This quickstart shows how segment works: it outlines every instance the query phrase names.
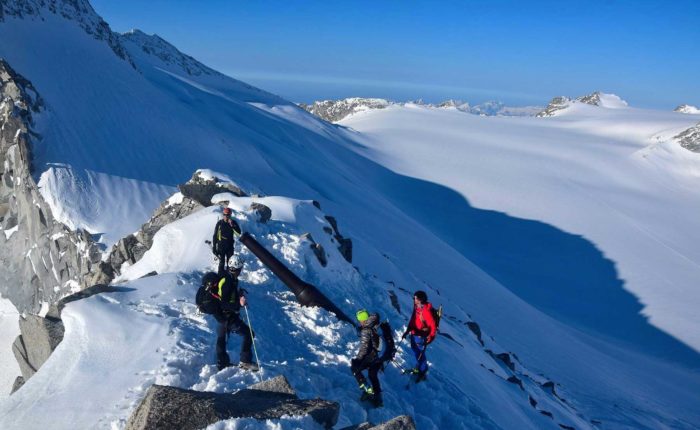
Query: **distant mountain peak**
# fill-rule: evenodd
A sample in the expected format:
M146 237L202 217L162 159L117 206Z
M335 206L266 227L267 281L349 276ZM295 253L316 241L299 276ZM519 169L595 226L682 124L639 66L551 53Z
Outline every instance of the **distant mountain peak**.
M628 107L628 103L618 96L614 94L602 93L604 92L596 91L590 94L578 97L574 99L564 96L558 96L553 98L545 109L540 112L535 116L540 117L546 117L553 116L558 112L564 110L577 103L579 103L611 109L616 109Z
M317 116L329 122L338 122L358 112L386 108L390 106L418 106L436 109L455 109L462 112L483 116L533 116L543 109L539 106L509 107L499 101L489 101L473 106L466 102L455 99L449 99L436 104L425 103L422 99L405 102L398 102L375 98L363 98L356 97L337 100L329 100L317 101L310 104L300 103L300 107Z
M675 108L673 112L677 112L687 114L700 114L700 110L698 107L691 105L686 104L682 104Z

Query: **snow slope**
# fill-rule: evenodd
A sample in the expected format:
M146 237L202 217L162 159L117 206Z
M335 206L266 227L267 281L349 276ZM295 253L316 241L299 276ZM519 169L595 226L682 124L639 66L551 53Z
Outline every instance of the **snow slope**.
M694 122L676 114L619 107L614 110L577 103L556 117L542 119L476 118L418 108L396 108L349 119L342 124L360 132L358 152L403 175L435 182L455 190L475 207L501 211L520 218L544 222L589 240L614 262L621 280L612 272L607 280L585 272L592 262L572 261L565 278L548 281L525 275L529 270L554 271L557 261L532 256L524 267L521 260L484 261L492 274L520 296L556 317L573 323L580 329L593 329L598 334L614 335L646 349L653 342L641 328L646 324L638 314L648 317L650 323L700 351L699 313L700 295L696 280L700 278L700 251L696 245L700 239L700 192L695 185L700 175L700 158L669 138ZM484 250L470 249L477 226L439 230L462 214L455 209L432 224L434 230L471 260ZM625 292L630 292L640 299L641 305L632 302ZM621 290L617 302L608 288ZM666 354L667 344L661 343L656 352ZM625 324L625 318L637 319L635 323ZM541 246L564 245L545 242ZM491 232L477 233L487 238ZM578 285L576 277L584 277Z
M626 108L606 109L581 103L552 119L480 117L412 105L362 113L347 123L360 132L324 123L284 100L197 65L159 40L134 31L119 39L131 62L119 57L111 45L88 34L72 20L44 11L41 19L6 16L0 27L0 55L34 84L48 107L37 119L36 170L46 198L69 225L87 228L108 244L137 229L147 215L198 167L222 172L247 191L265 194L275 220L268 226L256 225L244 210L251 199L230 199L244 228L306 280L315 284L349 314L361 306L380 311L398 331L408 318L412 290L424 288L435 303L446 305L445 334L429 351L433 367L428 384L404 390L405 379L393 368L384 373L387 408L368 412L356 402L357 390L347 366L357 342L354 331L323 311L299 308L278 281L244 250L246 285L251 292L252 314L268 376L284 372L301 395L341 401L341 425L359 422L368 414L375 422L405 412L415 416L420 428L561 428L559 424L591 429L600 420L606 428L693 428L700 425L700 385L698 353L651 325L638 314L643 305L629 291L639 295L655 325L692 346L697 342L689 309L698 296L687 281L697 275L688 259L698 259L690 241L698 232L691 215L698 205L691 179L698 177L696 160L665 140L692 124L692 117ZM71 303L65 308L66 338L49 360L16 394L0 402L0 427L119 428L152 382L228 392L252 382L253 376L214 371L212 321L194 314L192 300L202 272L212 266L203 239L209 239L216 209L208 208L163 229L156 235L154 248L124 274L123 291ZM324 231L324 214L335 215L344 236L353 238L353 264L345 263ZM330 255L329 266L322 269L300 234L310 232ZM480 324L484 346L467 327L468 321ZM512 369L496 356L511 351ZM398 297L400 312L391 305L390 291ZM136 280L155 269L161 275ZM320 201L323 214L308 201ZM546 381L556 381L554 395ZM655 283L672 293L662 294Z
M18 323L19 315L16 309L9 300L0 297L0 399L4 398L9 395L12 386L16 377L20 375L20 370L12 352L12 344L19 333L19 327Z

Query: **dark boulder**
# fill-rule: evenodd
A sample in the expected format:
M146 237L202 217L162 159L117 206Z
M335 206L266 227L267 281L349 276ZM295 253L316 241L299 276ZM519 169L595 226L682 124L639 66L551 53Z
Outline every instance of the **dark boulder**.
M257 202L253 202L250 206L250 210L257 215L259 222L263 223L267 223L271 219L272 213L271 209L267 206L263 204Z
M174 387L154 385L149 388L145 397L128 420L125 430L170 429L192 430L204 428L219 421L235 418L254 418L259 420L278 419L284 416L310 416L320 424L329 429L337 422L340 404L319 399L306 400L298 399L283 375L231 394L193 391Z
M342 430L415 430L416 428L415 423L411 416L407 415L401 415L383 423L376 425L369 422L343 428Z

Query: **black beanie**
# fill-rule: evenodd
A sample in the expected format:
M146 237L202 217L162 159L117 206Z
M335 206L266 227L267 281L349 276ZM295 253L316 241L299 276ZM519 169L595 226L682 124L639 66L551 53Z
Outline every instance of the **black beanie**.
M420 290L419 290L414 293L414 297L418 298L420 302L424 304L427 303L428 299L427 295L424 291Z

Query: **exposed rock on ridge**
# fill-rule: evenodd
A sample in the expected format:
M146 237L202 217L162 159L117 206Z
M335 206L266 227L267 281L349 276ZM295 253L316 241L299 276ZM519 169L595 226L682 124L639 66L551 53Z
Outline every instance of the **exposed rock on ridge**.
M32 129L34 122L33 115L39 114L43 108L42 99L30 82L20 76L4 61L0 59L0 163L0 231L0 263L4 269L0 273L0 293L11 300L20 312L38 313L42 302L53 303L60 297L85 286L85 277L100 259L100 252L88 233L82 231L75 232L56 220L40 193L32 174L32 141L41 139Z
M674 137L679 143L682 147L688 150L693 152L700 153L700 122L694 126L686 130Z
M300 400L284 376L279 376L231 394L227 393L201 392L173 387L154 385L149 388L145 397L130 417L126 426L126 430L173 429L200 429L220 421L235 418L251 417L259 420L278 419L284 416L310 416L317 422L326 428L331 428L337 421L340 407L338 403L320 399Z
M674 110L674 112L677 112L687 114L700 114L700 109L695 106L686 104L685 104L677 106Z

